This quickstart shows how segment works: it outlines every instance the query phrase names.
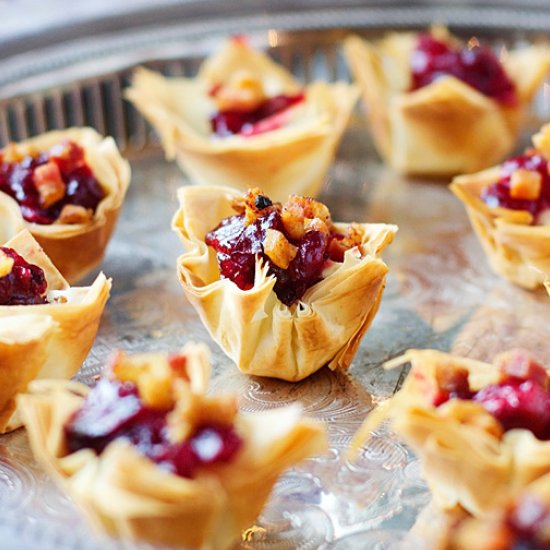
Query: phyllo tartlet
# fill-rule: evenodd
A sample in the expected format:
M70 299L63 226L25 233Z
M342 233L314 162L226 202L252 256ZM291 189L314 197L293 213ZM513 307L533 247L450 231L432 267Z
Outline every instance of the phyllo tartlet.
M91 128L73 128L65 130L52 131L18 143L12 143L0 151L0 208L9 212L10 225L18 229L22 224L28 228L66 279L72 283L83 277L101 263L105 250L114 228L130 179L130 168L128 162L122 158L112 137L104 138Z
M29 232L24 230L0 248L0 388L0 433L17 428L22 424L15 410L15 397L18 392L24 390L29 382L35 378L68 379L77 372L87 355L94 341L105 304L109 296L111 284L101 273L90 287L70 287Z
M188 251L178 259L178 274L187 298L196 309L212 337L243 372L291 381L301 380L325 365L332 369L348 368L363 336L377 312L384 289L387 267L380 257L381 252L390 244L397 230L395 225L333 223L327 206L313 199L291 195L284 204L274 202L257 188L243 195L226 187L183 187L179 191L180 207L173 220L173 226Z
M550 272L550 124L546 124L533 138L534 147L528 150L522 155L508 159L500 165L475 174L459 176L454 179L450 188L465 205L472 225L488 257L492 270L516 284L531 289L542 285L546 274Z
M423 474L438 505L450 511L458 505L475 516L485 515L502 500L515 494L529 483L550 472L550 408L549 371L524 351L516 350L498 355L492 364L459 357L432 350L410 350L402 356L390 362L389 367L411 362L411 370L401 390L369 415L354 439L355 448L362 443L384 418L390 419L394 430L410 445L420 458Z
M101 531L125 538L174 547L222 550L232 547L242 530L252 525L266 501L276 480L282 471L305 458L324 451L326 444L323 427L302 417L300 407L296 405L259 413L242 414L238 411L236 396L205 395L209 367L206 346L189 343L180 353L173 355L153 353L130 356L119 352L93 390L79 384L48 381L34 382L29 393L20 396L19 401L34 453L49 469L61 485Z
M341 82L331 84L316 82L304 87L265 54L251 48L244 38L236 37L227 41L219 51L204 62L195 78L167 78L145 69L136 70L132 87L127 90L127 96L154 127L160 136L167 158L175 158L194 183L213 185L228 185L244 191L261 181L266 192L276 200L284 200L291 193L316 196L322 184L359 93L357 87Z
M345 41L344 50L354 78L361 85L369 123L378 150L387 163L401 173L434 176L443 176L479 170L499 161L514 147L526 110L550 69L550 50L539 45L506 51L499 57L474 37L466 44L451 36L445 28L437 27L429 33L391 33L375 44L352 35Z
M440 550L547 550L550 546L550 473L530 484L516 496L498 503L487 518L463 517L449 525L443 542L440 546Z

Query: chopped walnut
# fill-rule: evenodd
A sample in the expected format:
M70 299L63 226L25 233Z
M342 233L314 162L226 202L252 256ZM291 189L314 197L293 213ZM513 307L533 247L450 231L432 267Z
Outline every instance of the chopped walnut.
M4 277L8 275L12 271L14 264L14 259L8 256L2 251L0 249L0 277Z
M164 354L149 353L129 358L122 352L118 352L111 365L111 371L115 378L121 381L126 381L135 383L139 390L139 394L145 405L157 409L168 409L174 406L176 398L174 388L174 382L178 379L187 380L187 371L182 372L173 366L178 364L173 357L167 360Z
M213 424L232 425L235 417L238 411L237 401L234 396L225 396L209 397L204 395L187 392L186 394L182 394L173 411L170 412L167 419L170 439L174 442L180 442L185 440L193 431L196 426Z
M531 356L527 351L518 349L502 353L497 356L494 361L495 365L505 377L510 376L528 380L532 380L538 383L547 390L549 386L549 379L548 374L544 366Z
M33 181L35 187L39 194L41 207L47 208L60 200L65 196L66 190L66 185L63 180L58 165L54 162L50 161L38 167L34 170Z
M56 223L67 224L80 224L89 223L93 218L94 214L91 209L87 209L83 207L78 205L67 204L63 206L58 219Z
M24 158L28 156L35 157L38 153L35 149L31 147L31 146L13 143L9 143L2 151L2 161L10 163L19 163L24 160Z
M265 238L263 242L263 248L264 252L274 264L283 269L287 269L291 261L296 257L297 251L297 247L291 244L281 232L270 228L266 230Z
M542 177L540 173L536 171L519 168L511 174L510 185L510 196L515 199L534 200L538 199L540 195L542 186Z
M469 372L465 368L449 364L438 364L435 373L436 382L440 390L451 393L468 393L470 389L468 380Z
M266 99L266 95L261 81L248 71L241 70L234 73L227 83L216 86L211 92L219 110L222 111L232 110L237 111L250 111L254 110L262 104Z
M501 438L504 432L502 425L496 420L494 416L487 412L480 404L467 400L450 400L439 407L438 410L440 415L456 420L462 424L478 428L483 431L499 439Z
M535 146L542 154L547 160L550 160L550 124L545 124L538 133L533 136L533 142Z

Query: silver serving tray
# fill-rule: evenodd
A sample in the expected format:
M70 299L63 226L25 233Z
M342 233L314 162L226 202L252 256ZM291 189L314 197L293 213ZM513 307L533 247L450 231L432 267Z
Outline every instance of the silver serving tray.
M197 315L184 298L175 274L175 261L183 248L168 227L176 206L176 189L189 183L175 165L166 162L150 128L121 95L134 66L144 63L169 75L193 75L202 57L216 47L227 34L246 31L255 45L270 48L271 54L303 80L349 78L339 50L340 39L352 30L371 37L391 28L423 27L434 21L446 21L466 37L474 33L505 45L544 38L550 29L550 14L543 3L533 2L519 10L512 2L478 5L474 11L466 4L382 2L370 7L347 1L348 7L327 7L328 2L298 2L295 11L271 8L255 16L235 9L223 17L214 17L213 2L202 1L199 15L183 20L174 17L174 7L160 8L152 23L144 14L130 18L131 26L91 38L75 38L66 30L62 46L38 36L42 49L13 54L14 44L3 44L6 54L0 64L0 143L21 139L50 129L72 125L89 125L114 136L132 162L133 178L122 215L102 268L114 280L113 290L94 348L76 378L91 385L112 351L174 350L190 340L207 342L213 351L215 388L237 391L243 410L263 410L300 400L308 414L323 421L329 430L331 450L327 456L312 459L287 472L280 480L265 511L239 547L247 549L427 549L429 544L407 532L430 497L414 455L388 429L381 429L352 463L345 455L346 447L369 410L399 388L407 370L384 371L380 364L411 347L441 349L479 359L491 359L496 352L512 347L526 347L550 365L550 300L545 292L525 292L493 276L461 206L443 183L402 179L383 167L374 150L360 110L354 115L322 193L336 220L397 223L401 230L385 256L391 270L381 309L361 345L348 374L324 370L297 384L242 375L211 341ZM0 549L5 550L115 550L139 546L94 536L71 501L62 495L32 457L24 429L0 438ZM530 135L550 114L549 98L541 91L524 136Z

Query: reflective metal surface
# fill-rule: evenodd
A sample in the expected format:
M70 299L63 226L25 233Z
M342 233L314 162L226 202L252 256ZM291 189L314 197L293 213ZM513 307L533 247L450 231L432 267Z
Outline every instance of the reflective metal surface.
M308 414L325 422L330 435L331 452L326 456L313 459L286 473L277 484L270 502L255 526L249 530L239 548L268 550L272 549L429 548L428 542L413 538L408 531L429 498L416 458L395 436L384 428L364 447L356 461L350 461L345 453L351 437L371 408L398 390L406 371L383 371L380 364L410 347L437 348L480 359L490 359L497 352L510 347L525 346L550 365L550 300L544 291L528 292L514 287L493 275L468 223L463 207L441 182L410 181L394 175L379 163L360 112L352 120L322 195L337 221L395 222L401 229L385 256L391 270L380 311L364 339L348 373L333 373L325 369L298 384L243 376L213 344L191 306L186 302L176 277L175 262L182 249L178 239L170 230L170 220L177 206L176 189L187 182L176 166L165 161L144 123L122 103L120 92L127 78L127 70L105 77L76 82L69 86L19 98L4 106L3 138L11 138L19 131L35 133L56 124L90 122L115 135L129 153L134 175L122 216L102 269L113 278L113 290L94 348L77 378L91 384L112 351L173 350L192 339L208 343L213 351L214 388L238 392L243 410L261 410L300 400ZM125 543L95 538L71 502L57 490L31 456L24 430L0 438L0 547L4 550L35 548L42 550L111 550L135 547ZM293 34L275 54L302 76L324 76L330 78L345 74L333 34L315 34L326 38L309 51ZM190 72L197 65L194 56L161 63L165 72ZM550 114L542 101L526 135Z

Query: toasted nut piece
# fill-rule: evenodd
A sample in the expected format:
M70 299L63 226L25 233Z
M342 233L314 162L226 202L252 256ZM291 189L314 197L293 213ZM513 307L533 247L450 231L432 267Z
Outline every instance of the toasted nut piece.
M0 277L7 276L11 272L13 268L14 262L13 258L7 256L4 252L0 250Z
M284 235L280 231L269 228L266 231L265 238L263 242L263 246L264 252L274 264L283 269L287 269L290 263L296 256L297 252L297 248L288 241Z
M542 177L540 172L519 168L513 172L510 181L510 196L515 199L534 200L538 199L540 195L542 186Z
M58 219L56 223L67 224L76 224L89 223L93 218L93 211L78 205L67 204L63 206Z
M532 356L526 350L516 349L502 353L495 357L494 362L495 366L506 376L511 376L527 380L533 380L548 390L549 384L549 378L545 367L541 364Z
M537 150L548 160L550 160L550 123L543 126L539 132L533 136L532 140Z
M147 406L157 409L167 409L173 406L175 402L172 386L173 382L176 377L176 372L163 354L148 353L141 356L142 360L138 361L136 355L130 360L123 352L118 352L111 365L111 371L115 378L121 381L134 383L138 387L140 397Z
M39 194L41 207L47 208L60 200L65 196L66 190L66 185L63 180L58 165L54 162L50 161L38 167L34 170L33 181L35 187Z
M237 400L233 395L210 397L189 392L184 398L179 397L175 409L169 413L167 420L170 440L174 442L180 442L188 438L197 426L212 424L217 425L232 425L235 417L238 411ZM182 393L186 390L181 388Z
M251 111L257 108L261 103L265 101L266 97L261 81L248 71L240 70L233 74L229 82L216 88L213 93L217 106L220 111L230 110L243 111Z
M330 231L329 228L325 222L319 218L314 218L312 219L306 219L304 225L304 229L307 233L307 231L318 231L325 234L329 234Z
M452 399L439 407L438 410L441 415L456 420L465 425L476 427L489 434L500 439L504 431L502 425L489 413L479 404L468 400Z

